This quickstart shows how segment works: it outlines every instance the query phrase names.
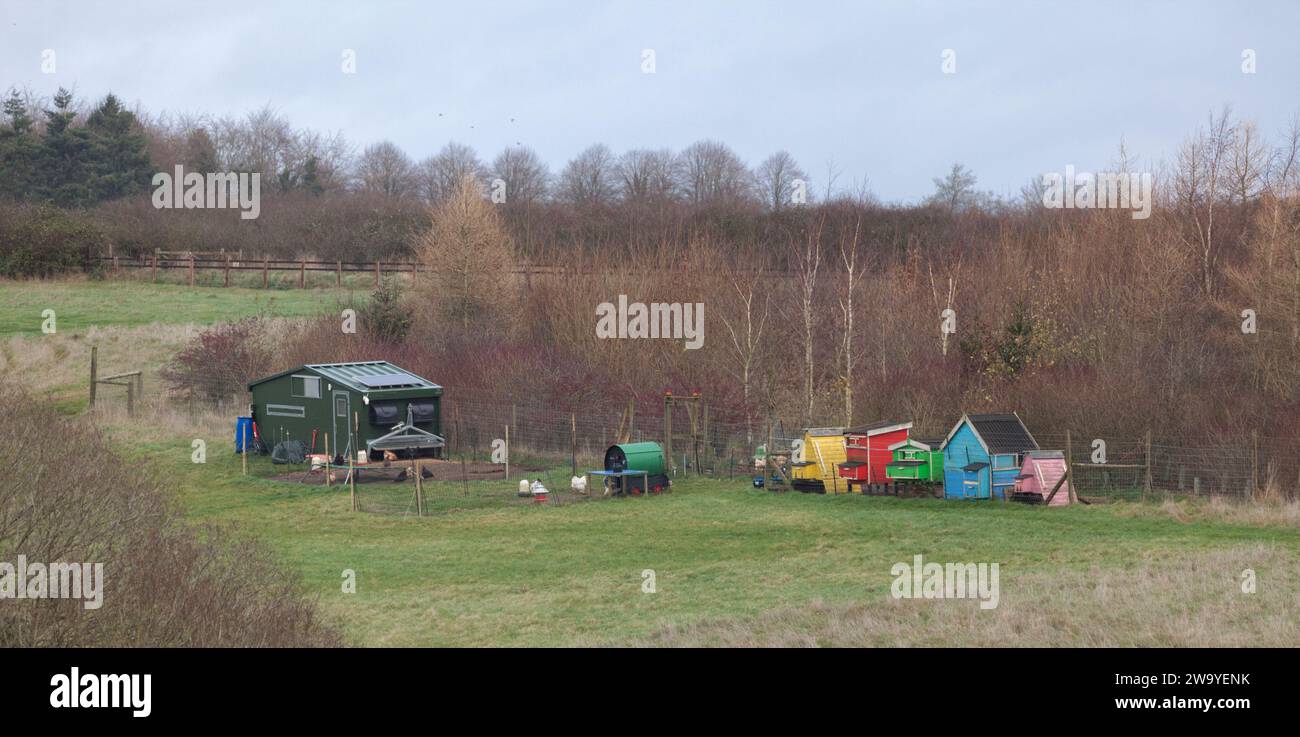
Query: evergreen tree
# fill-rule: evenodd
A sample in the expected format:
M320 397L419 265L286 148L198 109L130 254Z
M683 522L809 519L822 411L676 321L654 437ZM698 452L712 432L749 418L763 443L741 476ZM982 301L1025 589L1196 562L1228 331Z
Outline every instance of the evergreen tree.
M51 202L62 207L81 207L91 203L93 196L89 181L87 164L92 146L90 132L83 127L73 127L76 114L72 107L73 95L61 87L54 97L54 109L44 111L47 119L45 133L39 148L33 192L34 199Z
M146 142L131 112L122 107L115 95L109 93L86 120L93 145L89 153L87 184L94 202L142 193L147 190L153 173L153 167L145 147Z
M38 154L38 143L33 128L33 121L22 98L16 90L12 90L3 105L3 113L9 124L0 128L0 196L16 199L24 199L29 196L35 183L35 164Z

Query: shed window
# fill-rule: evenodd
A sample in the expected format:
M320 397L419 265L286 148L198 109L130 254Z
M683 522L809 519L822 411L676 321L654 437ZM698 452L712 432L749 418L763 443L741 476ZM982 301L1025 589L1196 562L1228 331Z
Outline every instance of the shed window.
M436 419L437 409L435 401L411 401L409 406L412 414L412 418L415 423L432 422Z
M291 377L291 392L293 397L298 398L309 398L316 399L320 398L320 378L312 376L295 375Z
M397 404L394 402L371 402L369 408L370 422L377 425L394 424L399 421Z

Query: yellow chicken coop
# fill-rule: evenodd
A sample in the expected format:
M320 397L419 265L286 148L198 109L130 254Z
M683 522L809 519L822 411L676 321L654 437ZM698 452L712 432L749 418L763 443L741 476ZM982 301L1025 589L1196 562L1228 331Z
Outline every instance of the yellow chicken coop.
M837 493L850 490L838 474L838 465L847 461L843 427L807 428L798 444L792 465L792 484L798 491L823 493L830 492Z

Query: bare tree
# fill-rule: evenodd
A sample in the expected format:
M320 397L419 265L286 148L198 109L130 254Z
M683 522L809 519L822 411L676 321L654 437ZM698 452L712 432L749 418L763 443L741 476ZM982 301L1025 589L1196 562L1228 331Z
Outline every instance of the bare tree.
M579 205L606 205L612 202L616 189L615 157L608 147L602 144L596 144L586 149L568 163L560 174L556 194L562 201Z
M789 153L783 150L775 153L762 162L756 171L756 183L764 204L774 210L779 210L794 203L792 199L795 193L798 182L802 182L806 196L808 177Z
M513 146L505 149L494 158L490 171L490 177L504 182L506 203L526 205L545 199L550 177L548 169L533 149L523 146Z
M753 377L760 354L760 348L769 314L770 300L769 292L763 283L765 272L761 269L744 272L731 269L729 278L736 297L736 314L733 318L724 312L721 317L730 337L730 345L736 364L733 373L740 382L746 420L747 443L753 444L753 412L752 403Z
M853 376L856 354L858 350L854 321L854 297L865 271L865 260L859 255L859 241L861 221L858 217L854 222L851 238L846 238L843 233L838 239L842 267L843 289L839 297L839 304L841 316L841 356L844 420L845 427L853 424Z
M1269 152L1255 124L1247 122L1236 127L1229 155L1229 199L1239 204L1244 204L1252 200L1263 190L1267 176L1267 167L1269 163Z
M616 172L619 195L624 201L633 202L666 201L674 198L678 185L678 163L672 152L666 149L657 150L637 149L625 153L619 157L616 167Z
M1186 227L1178 229L1179 236L1187 247L1195 250L1200 266L1200 281L1202 293L1212 297L1220 254L1215 230L1216 218L1230 188L1231 156L1235 141L1235 128L1231 122L1230 109L1225 106L1218 115L1210 115L1208 129L1196 131L1182 146L1177 154L1173 191L1177 209L1189 219L1193 232L1188 236Z
M484 176L485 170L476 153L471 147L453 141L448 143L435 155L422 160L415 169L414 176L421 197L433 204L444 202L457 192L464 178L468 176L479 182Z
M944 178L933 178L935 192L928 198L927 202L941 206L953 212L969 208L978 204L978 193L975 187L977 180L976 175L960 163L954 163L949 173Z
M704 139L691 145L679 154L682 183L685 195L690 202L697 205L732 204L751 199L754 190L752 174L737 155L723 143Z
M821 258L821 235L824 224L824 215L818 219L816 226L807 229L802 243L794 242L796 278L798 289L804 354L803 361L804 395L802 419L806 426L812 419L814 407L814 376L815 302Z
M363 152L357 164L357 178L363 191L375 192L392 197L402 197L410 192L413 184L412 175L413 167L410 158L396 145L387 140L367 147Z

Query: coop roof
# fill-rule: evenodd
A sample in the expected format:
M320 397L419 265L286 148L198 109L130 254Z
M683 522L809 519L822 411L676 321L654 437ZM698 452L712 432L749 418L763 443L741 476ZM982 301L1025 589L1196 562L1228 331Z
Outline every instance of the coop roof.
M842 435L844 432L844 427L826 427L822 428L806 428L805 434L812 437L825 437Z
M912 447L920 450L931 451L940 444L943 440L921 440L914 438L908 438L889 445L887 449L891 451L906 447Z
M968 464L961 469L964 471L969 472L978 471L989 466L989 464L985 462L974 462Z
M905 429L909 429L913 426L911 422L900 423L893 421L881 421L851 428L844 431L845 434L864 435L870 436Z
M1024 453L1027 458L1038 460L1064 460L1065 456L1064 452L1059 450L1035 450Z
M369 361L344 363L310 364L297 367L249 383L250 390L255 386L287 375L307 371L311 371L333 382L361 392L369 392L416 389L441 390L440 386L386 361Z
M991 454L1022 453L1029 450L1038 450L1038 444L1016 414L1012 413L967 414L957 423L944 441L945 447L963 423L969 423L977 438L986 451Z

